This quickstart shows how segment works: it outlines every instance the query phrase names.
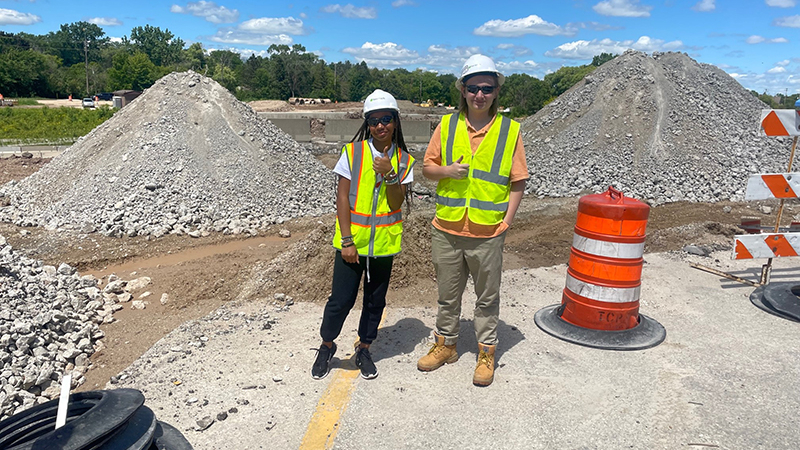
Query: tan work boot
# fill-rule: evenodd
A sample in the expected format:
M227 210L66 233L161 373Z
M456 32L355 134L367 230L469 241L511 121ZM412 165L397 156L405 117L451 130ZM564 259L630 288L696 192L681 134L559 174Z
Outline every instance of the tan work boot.
M479 353L473 379L473 384L477 386L488 386L493 382L495 363L495 357L494 357L496 346L494 345L479 344Z
M434 333L435 341L428 353L418 360L418 369L421 371L432 371L439 368L446 363L455 363L458 359L458 354L456 349L456 345L444 345L445 338L435 332Z

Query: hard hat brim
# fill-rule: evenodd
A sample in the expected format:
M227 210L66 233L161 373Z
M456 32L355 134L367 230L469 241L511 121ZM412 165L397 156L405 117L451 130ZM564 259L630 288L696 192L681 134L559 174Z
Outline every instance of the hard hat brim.
M497 76L498 86L502 86L504 83L505 77L502 73L498 72L486 71L488 72L479 72L467 75L467 78L477 75L486 74L493 74ZM460 89L463 85L463 81L462 81L464 77L460 77L455 82L455 86Z

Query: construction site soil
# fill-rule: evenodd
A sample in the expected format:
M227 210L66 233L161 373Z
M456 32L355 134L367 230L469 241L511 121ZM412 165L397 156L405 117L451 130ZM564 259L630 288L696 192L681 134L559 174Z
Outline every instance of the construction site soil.
M101 389L108 380L132 363L156 342L185 321L200 318L227 302L238 301L274 302L274 294L281 293L301 302L324 302L330 290L333 250L329 244L332 234L333 215L296 219L271 227L255 236L215 233L199 238L171 234L157 239L144 237L118 238L64 231L48 231L40 227L21 228L7 223L0 223L0 232L18 252L56 266L63 262L77 268L81 274L91 274L105 280L112 272L122 277L148 276L153 282L145 288L159 298L163 292L169 295L169 303L150 302L145 310L122 309L114 314L115 323L103 325L106 347L92 356L93 367L86 373L86 382L79 390ZM676 202L653 207L650 216L645 252L679 251L688 244L695 244L708 250L729 249L741 216L761 217L765 224L774 223L776 207L769 216L761 204L733 202L700 203ZM527 196L506 239L504 269L544 267L567 262L571 244L578 198L540 199ZM388 303L394 307L435 305L435 278L430 258L430 223L433 213L433 203L417 199L407 214L403 253L396 258ZM34 172L47 163L46 159L0 158L0 181L18 180ZM793 204L787 206L784 218L800 212L800 208ZM328 155L321 155L322 163L331 168L335 160ZM419 166L414 176L422 177Z

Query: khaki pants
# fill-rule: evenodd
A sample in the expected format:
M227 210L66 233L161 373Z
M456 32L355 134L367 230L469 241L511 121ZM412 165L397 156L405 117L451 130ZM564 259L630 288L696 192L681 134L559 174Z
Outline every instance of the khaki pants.
M438 311L436 323L437 333L445 338L445 345L455 345L459 335L462 297L469 275L473 278L477 298L474 313L474 325L477 341L482 344L497 345L497 326L499 318L500 290L505 233L492 238L472 238L453 235L432 227L432 257L438 281Z

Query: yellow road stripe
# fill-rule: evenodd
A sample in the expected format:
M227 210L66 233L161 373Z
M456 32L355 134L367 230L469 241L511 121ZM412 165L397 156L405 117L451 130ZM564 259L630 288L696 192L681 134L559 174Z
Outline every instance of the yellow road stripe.
M339 428L340 420L348 405L360 374L359 370L337 370L332 375L332 379L327 389L321 398L313 415L300 446L300 450L328 450L333 448L334 440Z
M333 448L335 438L340 426L340 420L347 407L361 372L349 361L340 360L339 370L332 371L330 384L320 399L298 450L329 450ZM386 316L386 308L379 324L380 329Z

